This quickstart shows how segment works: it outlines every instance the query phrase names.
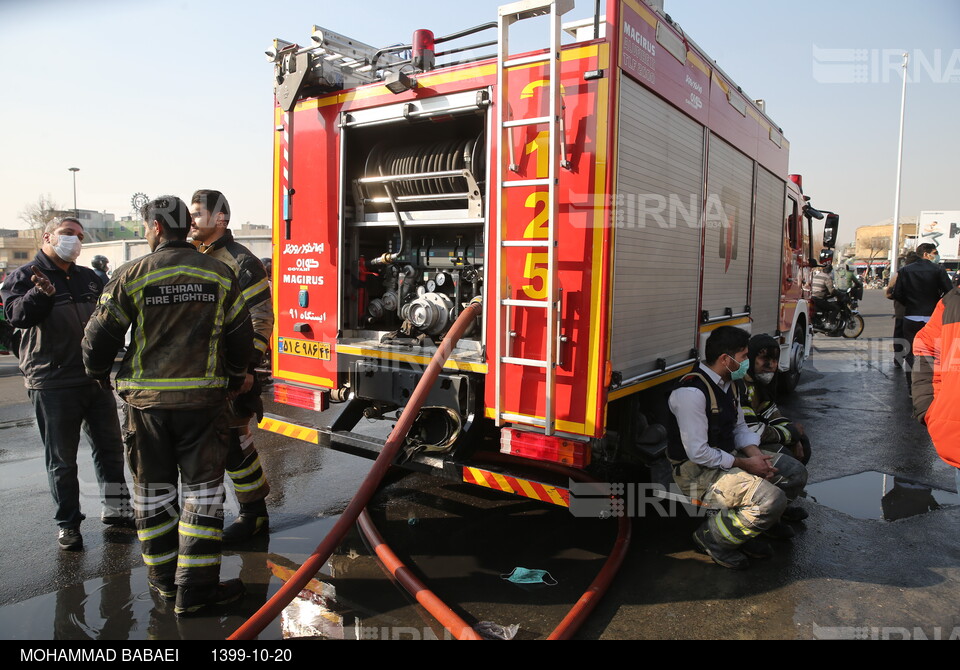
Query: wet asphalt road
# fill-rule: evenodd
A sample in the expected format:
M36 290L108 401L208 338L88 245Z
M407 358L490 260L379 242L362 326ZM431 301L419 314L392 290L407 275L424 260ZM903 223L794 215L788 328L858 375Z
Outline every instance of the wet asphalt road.
M690 535L700 521L682 514L662 518L656 508L633 520L631 549L609 592L576 636L585 639L779 639L960 637L960 508L937 490L954 491L953 470L938 459L923 428L912 420L903 376L889 355L890 305L878 291L867 291L861 307L868 327L859 341L818 337L796 396L782 405L814 437L806 520L793 540L775 543L776 555L744 572L727 571L692 550ZM267 564L295 569L323 537L354 492L370 462L267 433L258 433L257 444L271 484L271 535L241 551L225 551L222 577L242 576L250 591L241 605L224 615L178 622L169 607L152 600L133 531L105 529L96 518L95 492L85 499L84 552L59 552L39 440L30 407L12 356L0 358L0 534L0 638L14 640L140 640L223 639L279 587ZM545 638L591 581L613 543L617 523L612 520L574 518L565 510L413 474L394 481L378 498L372 513L387 541L468 621L518 626L518 639ZM316 603L303 606L300 633L347 639L442 638L444 631L386 578L355 531L348 537L321 572ZM518 566L548 570L557 586L518 586L500 578ZM895 521L892 503L911 503L928 510L932 495L948 506ZM259 638L274 641L283 635L280 621L272 623ZM88 451L81 458L81 480L94 482ZM841 477L878 472L827 484Z

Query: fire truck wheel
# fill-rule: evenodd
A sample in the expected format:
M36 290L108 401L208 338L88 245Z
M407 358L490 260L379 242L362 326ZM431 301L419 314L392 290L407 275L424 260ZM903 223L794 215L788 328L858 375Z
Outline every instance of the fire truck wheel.
M793 392L798 384L803 364L805 347L804 342L804 336L801 327L798 325L794 333L789 355L789 370L780 373L780 378L778 386L780 393L784 394L788 394Z

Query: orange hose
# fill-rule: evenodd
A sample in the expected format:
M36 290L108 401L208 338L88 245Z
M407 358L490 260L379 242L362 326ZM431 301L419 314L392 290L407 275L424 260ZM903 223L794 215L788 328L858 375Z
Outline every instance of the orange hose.
M455 345L467 328L480 313L481 304L477 301L469 304L452 325L432 358L379 455L355 495L334 526L304 563L276 594L226 639L233 640L246 640L254 638L291 602L328 559L373 496L390 467L404 441L445 362L452 352Z
M470 627L418 579L409 570L384 542L365 509L359 519L360 530L374 546L378 557L410 594L458 639L481 639ZM551 640L570 639L594 609L606 591L623 562L630 544L632 530L629 519L622 515L618 521L618 536L610 555L595 579L563 619L547 638ZM555 472L582 482L596 481L581 471L550 463L536 463L537 467ZM532 463L501 454L490 453L476 455L483 460L525 465L529 467Z
M360 515L358 522L361 531L372 545L379 559L390 572L412 596L458 640L481 640L481 636L465 621L423 584L396 555L383 540L366 509Z
M618 536L610 555L591 584L561 622L548 637L549 640L570 639L598 604L600 599L606 591L625 559L632 536L632 526L630 520L625 514L618 518ZM536 467L564 475L572 479L583 482L593 482L598 481L581 471L552 463L537 463ZM481 455L488 461L527 465L529 467L530 463L511 456L498 453L489 453Z

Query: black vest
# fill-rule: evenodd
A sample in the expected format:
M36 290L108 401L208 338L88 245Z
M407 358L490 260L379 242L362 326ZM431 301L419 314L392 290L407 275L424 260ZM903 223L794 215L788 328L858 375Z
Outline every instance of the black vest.
M734 431L738 420L739 396L737 384L732 382L726 393L704 373L695 371L681 377L675 388L692 387L697 388L705 395L708 424L708 443L712 447L731 454L735 451ZM678 422L671 411L668 441L668 455L671 460L677 462L688 460L681 438Z

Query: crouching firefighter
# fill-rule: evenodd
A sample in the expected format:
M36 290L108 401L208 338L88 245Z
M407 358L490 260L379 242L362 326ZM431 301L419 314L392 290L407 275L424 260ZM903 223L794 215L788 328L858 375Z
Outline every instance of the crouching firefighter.
M736 327L722 326L712 332L705 346L705 360L679 381L668 402L672 418L668 451L673 466L674 480L684 494L706 506L719 507L693 535L695 544L718 564L731 569L749 568L749 558L767 558L773 551L760 535L782 540L793 535L793 530L779 521L789 501L795 499L806 484L808 472L800 462L786 454L772 454L759 450L760 436L746 425L735 381L743 378L748 368L748 333Z
M186 616L241 599L245 591L239 579L219 583L223 526L224 474L228 445L228 423L225 409L228 392L241 388L253 346L253 328L236 278L227 265L200 253L185 240L190 227L187 205L173 195L153 200L143 207L144 233L152 252L117 269L86 328L82 346L87 375L108 384L112 365L128 329L132 329L131 340L116 376L116 388L124 402L124 441L135 485L134 504L136 524L151 591L163 600L175 600L175 614ZM178 483L182 488L183 505L181 510Z

